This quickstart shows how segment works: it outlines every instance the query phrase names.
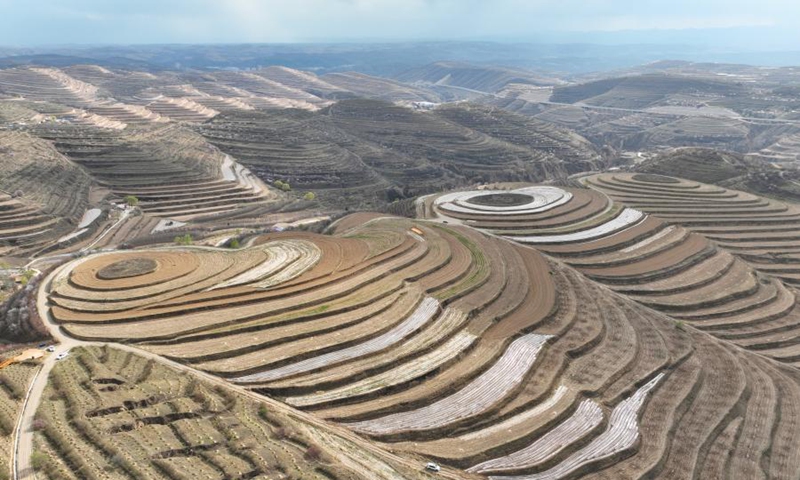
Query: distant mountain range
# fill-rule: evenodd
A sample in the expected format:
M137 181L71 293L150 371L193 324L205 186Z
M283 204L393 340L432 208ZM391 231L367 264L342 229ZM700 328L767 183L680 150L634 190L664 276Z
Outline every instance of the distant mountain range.
M277 65L320 73L354 71L371 75L392 76L439 61L498 65L541 72L558 72L561 76L627 68L664 59L772 65L800 64L800 52L742 52L682 45L628 44L609 45L586 43L569 44L502 42L440 42L309 44L144 45L122 46L70 46L17 48L0 46L0 67L34 64L59 67L77 64L94 64L106 67L164 70L190 69L247 69Z

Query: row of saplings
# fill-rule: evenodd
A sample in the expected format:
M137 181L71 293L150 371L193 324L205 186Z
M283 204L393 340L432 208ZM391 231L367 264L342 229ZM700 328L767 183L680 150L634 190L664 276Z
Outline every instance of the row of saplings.
M108 435L97 428L89 418L99 415L89 415L81 408L85 405L75 391L81 389L92 391L94 383L88 378L82 380L57 367L51 374L50 382L51 392L49 400L53 402L63 401L66 424L72 428L66 429L62 419L56 419L41 411L33 423L34 430L41 433L54 451L72 473L89 480L106 478L108 473L118 472L133 478L142 478L142 472L114 440L114 435ZM281 465L270 465L253 450L257 443L239 434L234 428L242 421L234 415L239 399L238 395L220 386L212 387L213 393L195 379L191 379L183 386L182 393L177 397L187 397L200 406L199 413L201 417L211 422L225 439L224 444L215 446L247 461L253 467L252 471L234 478L248 478L283 470ZM280 442L288 442L306 446L301 458L307 462L321 467L331 461L318 446L312 444L287 425L281 415L273 412L264 404L260 404L257 411L259 419L269 425L274 439ZM154 454L148 460L153 467L167 478L178 480L194 478L192 474L178 468L167 460L173 456L194 455L211 460L214 449L205 450L202 446L189 446L179 451L164 451ZM61 466L43 451L37 450L31 456L31 467L53 479L71 478L62 471ZM105 462L102 466L94 464L77 448L71 438L73 431L100 453ZM92 373L95 369L91 352L77 350L69 360L80 363L79 371ZM157 367L151 359L133 382L137 384L147 381ZM147 404L161 403L176 399L161 393L148 398ZM108 349L100 349L101 355L108 356Z

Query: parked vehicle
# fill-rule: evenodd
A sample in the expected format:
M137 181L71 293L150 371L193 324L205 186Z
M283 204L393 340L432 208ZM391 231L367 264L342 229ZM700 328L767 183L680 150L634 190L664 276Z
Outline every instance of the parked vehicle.
M439 465L433 462L429 462L428 464L427 462L425 469L429 471L435 472L439 472L441 470Z

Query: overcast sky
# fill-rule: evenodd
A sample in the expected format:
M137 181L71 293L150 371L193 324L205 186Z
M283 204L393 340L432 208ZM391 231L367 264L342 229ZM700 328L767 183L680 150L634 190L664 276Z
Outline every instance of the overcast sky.
M619 37L645 42L649 30L668 30L676 30L671 38L678 44L694 29L719 31L719 43L752 44L755 48L800 49L800 1L796 0L0 0L0 44L17 46L69 44L212 43L343 41L483 39L583 41L594 38L615 38L612 32L639 31L640 35Z

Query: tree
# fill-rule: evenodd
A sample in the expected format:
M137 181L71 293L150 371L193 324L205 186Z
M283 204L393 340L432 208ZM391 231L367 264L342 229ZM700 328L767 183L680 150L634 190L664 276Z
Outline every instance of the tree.
M308 192L304 194L303 199L307 201L314 201L316 198L316 194L313 192Z
M237 249L240 248L240 243L238 239L237 238L233 238L230 243L229 246L229 247L233 249Z
M30 281L36 274L37 273L33 270L29 269L24 271L21 275L21 284L23 285L27 285Z
M188 233L182 236L176 236L174 240L176 244L181 245L192 245L193 241L193 238L191 234Z
M139 200L136 196L130 195L127 196L123 198L126 204L130 207L134 207L138 206L139 202Z

